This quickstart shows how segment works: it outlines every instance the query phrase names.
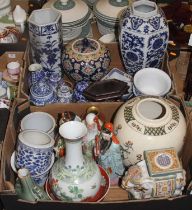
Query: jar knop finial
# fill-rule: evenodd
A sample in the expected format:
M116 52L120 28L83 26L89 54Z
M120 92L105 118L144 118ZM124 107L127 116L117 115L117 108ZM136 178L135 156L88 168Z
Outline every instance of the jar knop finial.
M61 4L63 5L67 5L68 1L69 0L60 0Z

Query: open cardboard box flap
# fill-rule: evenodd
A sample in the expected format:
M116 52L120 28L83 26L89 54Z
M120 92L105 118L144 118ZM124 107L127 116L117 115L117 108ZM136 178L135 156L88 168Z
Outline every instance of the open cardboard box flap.
M70 210L75 209L86 209L84 208L94 209L99 208L104 210L110 208L115 209L124 208L132 210L137 209L158 209L162 208L169 209L191 209L192 205L192 196L185 195L174 198L167 198L144 200L138 201L132 200L128 200L128 195L126 191L117 186L111 187L107 195L102 202L96 203L69 203L58 201L52 201L32 203L17 199L14 188L14 185L16 177L10 166L10 157L15 148L16 141L19 128L20 121L24 116L30 112L39 111L47 112L56 118L58 113L69 110L74 112L80 116L83 116L88 108L93 105L97 107L102 114L103 112L107 120L112 120L115 113L122 104L122 102L112 102L114 103L106 102L95 103L69 104L54 104L43 107L38 107L30 106L29 102L25 99L16 99L13 105L13 108L11 112L5 140L3 145L1 165L0 184L0 192L1 198L6 210L36 209L61 209L66 208ZM176 96L170 96L170 100L174 102L182 111L187 121L187 134L185 140L185 142L181 156L183 166L187 172L187 181L189 182L191 178L189 166L192 156L191 150L192 146L191 136L192 136L191 124L189 122L189 114L181 99Z

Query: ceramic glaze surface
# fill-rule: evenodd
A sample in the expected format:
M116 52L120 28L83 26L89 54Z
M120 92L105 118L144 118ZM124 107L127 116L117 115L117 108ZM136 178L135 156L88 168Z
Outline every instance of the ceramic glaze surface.
M61 25L62 25L61 18L61 14L58 12L54 10L50 9L39 9L41 10L37 10L33 11L28 19L29 31L30 45L32 53L32 60L34 63L38 63L42 65L44 71L49 73L52 72L61 72L61 65L62 47L63 49L62 42L62 38Z
M46 80L43 80L39 82L32 85L30 89L30 100L34 105L39 106L43 106L43 105L52 103L56 102L56 98L57 99L53 89L51 85L48 84Z
M116 1L118 0L98 0L100 1L96 1L93 7L93 10L94 14L96 17L98 28L100 33L103 35L110 33L114 33L115 32L117 34L119 22L119 18L122 11L127 7L128 3L128 1L126 0Z
M53 151L54 141L51 136L41 131L33 130L26 130L19 133L17 146L16 149L16 167L19 169L25 167L29 170L32 176L42 174L42 172L45 172L50 165L51 164Z
M137 162L143 159L143 150L157 149L171 147L175 147L176 151L179 152L181 151L183 145L186 132L186 123L185 119L183 115L176 105L171 102L170 100L162 98L145 96L147 97L136 97L130 100L123 104L117 112L115 116L114 123L114 127L117 128L119 127L118 131L117 136L123 149L124 160L124 164L128 166Z
M65 139L66 147L66 153L65 157L58 159L53 166L50 173L49 180L53 194L60 200L67 201L81 201L87 198L95 196L99 189L101 184L101 174L98 166L94 160L85 158L82 153L82 139L84 135L86 135L87 131L86 126L82 122L74 121L71 121L64 123L60 126L59 131L60 135Z
M109 65L110 63L110 53L109 51L104 44L97 41L93 39L90 39L86 38L88 39L80 39L70 42L65 48L64 56L63 61L63 66L67 74L71 77L76 81L88 80L89 81L96 81L98 80L102 77L107 74Z
M168 25L165 18L163 11L153 2L141 0L133 3L132 6L127 8L123 13L121 17L120 26L120 34L119 36L121 52L123 59L124 64L126 69L128 73L133 74L143 68L148 67L154 67L159 68L162 63L167 46L168 42L169 34Z

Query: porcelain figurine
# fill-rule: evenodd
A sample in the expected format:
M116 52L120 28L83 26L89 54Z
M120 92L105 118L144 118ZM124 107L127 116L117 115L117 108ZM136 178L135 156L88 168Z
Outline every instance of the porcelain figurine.
M100 165L105 169L108 174L110 178L110 184L113 185L118 185L119 183L120 178L123 176L125 168L124 169L122 154L120 147L120 143L115 134L116 132L114 131L113 124L109 122L108 122L103 125L99 136L96 136L95 156L98 163Z
M177 153L174 148L165 148L167 149L153 150L145 151L145 160L143 160L134 165L130 166L123 177L121 185L123 189L127 190L131 199L143 199L169 197L174 197L182 195L182 193L186 184L186 173L184 169L182 169L180 162L178 158Z
M136 97L124 103L116 113L114 119L114 129L120 128L117 133L117 137L121 143L124 159L124 164L127 166L134 164L139 161L143 159L143 150L157 149L169 147L174 147L178 153L180 152L183 146L186 133L186 121L180 109L169 99L159 97L143 96L141 97Z
M37 201L50 200L46 192L42 188L35 184L31 177L29 172L27 169L23 168L18 170L18 177L16 181L15 188L16 193L19 198L25 200L29 201L33 201L35 202Z
M52 192L57 199L64 201L82 201L88 198L94 197L100 189L101 183L101 175L99 167L93 159L88 159L83 155L82 150L82 138L87 134L87 129L85 125L81 122L74 121L70 121L65 123L60 126L59 131L60 135L65 139L66 153L65 157L59 158L54 164L51 170L49 177L49 182Z
M61 25L62 25L61 20L61 16L60 12L57 11L50 8L50 9L46 8L48 9L42 9L34 10L31 14L27 20L28 22L30 47L32 56L32 62L34 63L38 63L42 65L43 69L46 73L50 74L53 72L57 72L57 73L62 71L61 67L61 63L63 48L62 36Z
M121 53L123 61L125 68L129 74L134 75L138 71L143 68L150 67L160 68L164 58L168 43L169 35L168 23L167 22L164 14L161 8L157 6L156 2L145 0L138 0L140 1L135 1L123 11L120 20L119 40L120 44Z
M86 157L92 158L94 153L93 148L94 150L95 140L96 136L100 134L101 128L102 123L98 117L95 113L88 113L85 118L84 122L87 128L87 134L84 136L83 141L83 152L88 156Z
M65 48L63 58L63 67L67 75L77 82L80 81L84 80L91 81L95 81L99 80L108 73L110 61L110 53L107 47L102 43L94 39L88 38L84 38L82 39L77 39L72 41L65 46Z

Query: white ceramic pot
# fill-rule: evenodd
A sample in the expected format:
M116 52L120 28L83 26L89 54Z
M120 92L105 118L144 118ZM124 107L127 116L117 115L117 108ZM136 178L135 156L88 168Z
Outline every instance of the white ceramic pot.
M145 97L136 97L130 100L123 104L117 112L114 119L114 126L117 130L117 136L123 149L124 163L126 166L134 164L143 159L143 151L146 150L174 147L178 153L181 151L183 145L186 132L186 123L185 119L183 115L177 106L169 100L164 98L147 96Z
M98 28L100 33L103 35L110 33L117 33L119 22L119 18L122 11L127 7L128 3L128 1L126 0L99 0L95 2L93 6L93 10L94 14L96 17Z
M145 95L164 96L170 91L171 87L171 79L167 73L162 70L155 68L145 68L135 73L133 81L134 86L133 90L135 95L137 96L141 95Z
M47 133L53 137L54 137L54 130L56 126L56 124L55 120L53 116L45 112L32 112L24 117L21 121L21 130L26 130L30 129L35 130L39 130Z

